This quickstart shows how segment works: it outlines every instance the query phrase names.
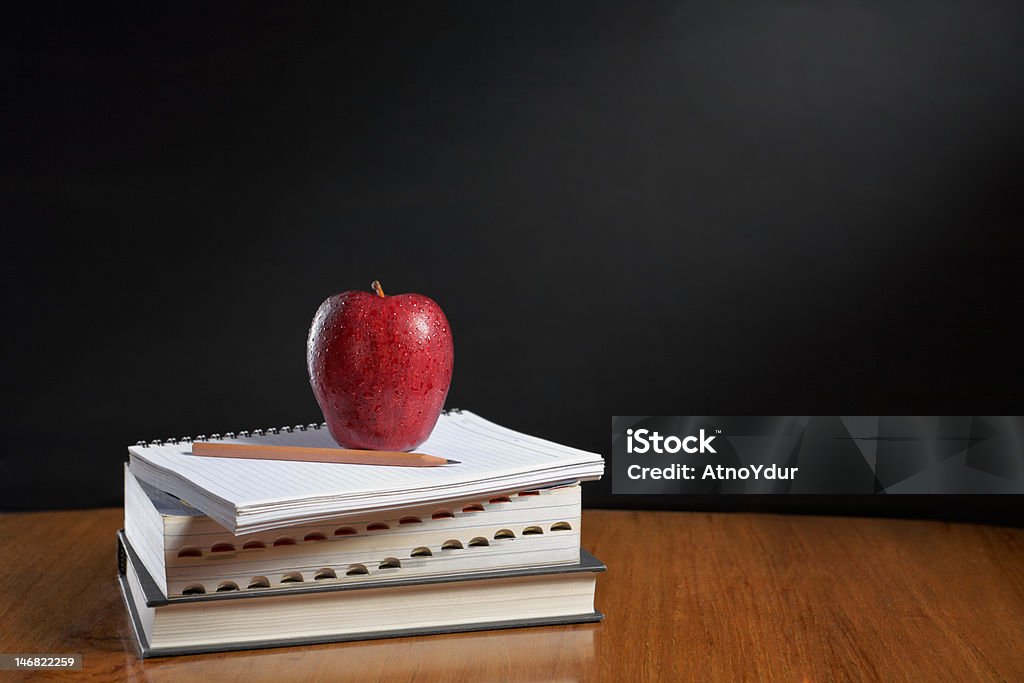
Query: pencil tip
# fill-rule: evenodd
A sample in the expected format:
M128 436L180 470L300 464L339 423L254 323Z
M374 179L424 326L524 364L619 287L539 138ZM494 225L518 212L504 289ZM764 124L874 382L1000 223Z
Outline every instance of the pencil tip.
M462 464L460 463L462 462L449 459L446 459L446 464Z

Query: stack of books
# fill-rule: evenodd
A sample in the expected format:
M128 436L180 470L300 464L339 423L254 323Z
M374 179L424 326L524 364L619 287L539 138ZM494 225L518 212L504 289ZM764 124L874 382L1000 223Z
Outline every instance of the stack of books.
M594 608L595 575L605 567L580 547L581 513L580 481L600 478L605 464L600 456L513 431L463 410L443 414L430 438L417 450L459 461L458 465L421 468L199 457L191 454L191 438L131 446L125 470L125 526L118 536L120 584L143 657L436 633L596 621L603 617ZM336 447L323 424L195 438L280 446Z

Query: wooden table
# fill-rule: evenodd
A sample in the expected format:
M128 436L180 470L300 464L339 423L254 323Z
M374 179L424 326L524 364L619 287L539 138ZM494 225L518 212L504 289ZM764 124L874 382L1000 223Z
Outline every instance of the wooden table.
M115 580L114 533L122 524L121 510L0 515L0 653L82 653L84 671L38 674L55 677L144 680L385 680L389 681L574 680L1024 680L1024 530L916 521L734 514L586 511L583 544L609 565L598 584L597 607L607 615L601 624L412 638L138 661Z

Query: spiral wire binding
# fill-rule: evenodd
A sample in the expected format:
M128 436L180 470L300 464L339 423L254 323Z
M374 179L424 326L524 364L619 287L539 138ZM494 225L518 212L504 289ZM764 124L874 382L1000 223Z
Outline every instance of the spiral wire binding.
M262 429L244 430L237 432L214 433L209 435L197 435L194 439L190 436L174 437L163 439L157 439L149 441L139 440L134 445L138 447L146 447L192 443L196 441L204 441L240 438L270 434L291 433L298 431L319 430L327 427L327 422L317 423L300 424L292 426L274 427ZM452 408L441 411L443 415L462 414L463 410L459 408Z
M198 435L194 438L190 436L174 437L163 439L157 439L148 441L142 440L137 441L134 445L140 447L170 445L192 443L196 441L203 441L220 440L272 434L291 433L298 431L318 430L326 428L327 422L277 427L250 429L237 432L213 433L209 435Z

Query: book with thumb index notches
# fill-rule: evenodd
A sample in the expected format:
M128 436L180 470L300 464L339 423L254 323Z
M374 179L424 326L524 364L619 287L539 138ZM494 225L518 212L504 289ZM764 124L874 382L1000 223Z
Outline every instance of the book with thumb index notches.
M604 565L581 549L580 481L602 476L602 457L518 432L463 411L447 411L420 452L461 462L439 467L405 467L193 456L190 438L133 445L125 472L125 529L119 536L120 584L143 657L395 636L601 620L594 608L595 577ZM271 447L337 448L321 424L196 438Z

